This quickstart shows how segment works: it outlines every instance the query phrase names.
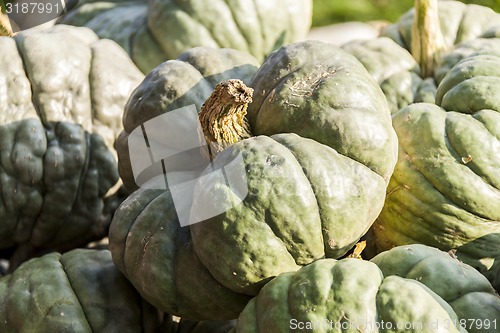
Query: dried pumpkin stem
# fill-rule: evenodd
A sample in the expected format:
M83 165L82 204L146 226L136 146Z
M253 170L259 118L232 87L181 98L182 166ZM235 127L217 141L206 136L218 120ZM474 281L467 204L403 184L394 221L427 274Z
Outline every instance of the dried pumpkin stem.
M246 117L248 104L252 102L253 89L248 87L240 80L232 79L218 84L212 93L203 105L199 114L199 118L203 131L204 136L210 149L210 154L212 158L225 148L246 138L251 137L250 127Z
M411 46L412 54L420 66L422 77L432 77L436 66L439 62L446 48L446 44L440 26L440 21L438 15L438 0L415 0L415 18L412 27L412 41Z
M0 0L1 7L0 16L0 36L13 36L13 30L8 16L6 13L6 9L3 1Z

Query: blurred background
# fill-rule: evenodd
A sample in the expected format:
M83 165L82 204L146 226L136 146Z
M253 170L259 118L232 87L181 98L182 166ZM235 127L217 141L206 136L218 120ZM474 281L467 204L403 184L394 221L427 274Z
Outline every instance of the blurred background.
M363 21L384 20L392 22L396 21L399 16L408 10L413 6L414 0L322 0L313 0L313 26L322 26L340 22L355 21ZM490 7L500 13L500 0L461 0L465 3L472 3Z

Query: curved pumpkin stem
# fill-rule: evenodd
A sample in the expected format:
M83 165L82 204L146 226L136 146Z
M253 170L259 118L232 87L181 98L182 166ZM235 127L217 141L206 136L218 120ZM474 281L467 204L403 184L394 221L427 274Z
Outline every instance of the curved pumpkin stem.
M442 55L446 48L446 44L440 28L440 23L438 15L438 0L415 0L415 14L412 27L412 39L411 48L412 54L420 66L421 72L421 76L425 78L433 76L434 70Z
M210 152L212 159L218 153L228 146L251 136L250 127L246 117L248 104L252 102L253 89L248 87L240 80L232 79L218 84L212 93L203 105L199 114L199 118L205 139L210 148Z
M0 36L13 36L13 30L8 16L6 13L6 9L3 1L0 0L1 7L0 16Z

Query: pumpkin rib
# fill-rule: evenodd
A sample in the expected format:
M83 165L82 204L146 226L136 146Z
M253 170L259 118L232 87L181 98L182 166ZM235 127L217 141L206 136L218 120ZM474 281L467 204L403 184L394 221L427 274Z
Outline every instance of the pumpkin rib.
M44 126L43 119L39 109L36 105L34 98L33 90L31 82L28 73L28 68L26 62L25 56L24 55L19 48L17 40L13 37L12 41L14 44L14 48L21 61L22 64L22 68L25 69L23 74L25 76L29 83L30 95L31 99L30 100L31 109L33 109L36 113L36 114ZM9 52L9 56L10 54L12 52Z
M494 170L489 176L488 173L487 166L482 166L477 163L476 152L470 152L471 154L467 155L468 151L463 151L459 153L460 148L465 146L460 141L460 135L456 136L455 130L448 129L451 125L446 127L447 138L450 144L450 147L456 152L456 156L478 177L482 179L492 190L499 191L500 187L500 178L498 181L499 183L495 184L494 175ZM471 115L472 116L467 117L469 125L469 128L473 126L478 125L485 130L480 132L482 133L487 132L486 136L491 136L493 140L495 138L492 133L485 127L483 123ZM489 140L479 139L477 142L481 142L486 143L491 141ZM450 114L448 114L447 121L447 125L451 122L450 118ZM458 118L463 114L457 114ZM470 156L471 160L467 160ZM455 139L458 142L454 143Z
M440 232L444 228L448 228L442 223L436 223L438 219L433 219L429 223L428 212L430 210L423 210L429 206L429 204L422 201L414 195L411 197L419 204L413 205L409 205L406 201L402 200L398 201L399 206L396 208L400 210L400 219L405 219L405 214L408 213L411 215L411 220L417 219L425 223L425 226L413 224L409 227L395 221L389 224L384 224L384 230L389 228L394 230L392 231L404 234L406 238L412 239L414 243L418 243L418 239L411 238L411 234L427 235L429 241L435 244L439 243L436 238L434 231ZM458 238L455 234L450 240L457 241ZM450 243L448 239L446 243Z
M406 205L407 201L405 200L398 200L399 206L404 207L414 216L419 218L426 224L426 228L419 228L424 231L429 230L429 235L433 234L432 230L439 231L443 228L438 227L434 220L424 218L427 216L426 211L434 211L448 204L451 205L457 209L461 210L462 208L457 205L453 202L444 194L437 189L417 167L417 166L412 163L411 165L412 169L417 172L422 177L421 181L425 180L428 185L437 193L443 202L439 202L434 199L432 200L422 200L423 198L415 194L413 194L411 186L405 184L405 181L401 182L398 179L399 172L396 171L392 178L399 184L403 183L402 187L398 190L406 190L406 193L412 193L409 195L420 203L414 206L415 207ZM392 189L388 187L388 192L387 197L391 195L396 191L397 187ZM433 208L425 210L421 208L421 207L429 206ZM408 155L401 146L400 148L404 154ZM403 232L405 230L399 230Z
M300 161L297 157L296 152L281 142L277 140L271 136L268 136L272 139L277 143L289 151L294 157L298 165L300 165L304 178L306 179L310 189L314 196L318 212L320 212L319 216L321 224L322 227L324 227L323 223L323 219L321 217L321 211L316 192L315 188L312 185L310 179L308 175L305 171L304 169L304 165L300 163ZM321 235L324 251L324 253L327 253L326 248L327 245L325 243L324 234L322 233ZM301 265L301 263L298 263L296 258L292 255L297 265ZM325 228L322 228L322 232L324 229Z
M130 222L130 227L125 240L124 244L125 248L131 239L131 236L134 234L133 231L134 228L139 228L139 223L136 223L136 221L141 218L139 217L143 214L141 210L132 220L131 224ZM150 200L147 203L144 207L145 211L150 205L154 204L155 201L160 200L161 194L154 197ZM128 257L127 256L128 251L124 251L123 256L124 254L123 261L124 263L128 262L130 261ZM139 260L139 264L143 260L145 252L147 245L145 245L145 248L141 251L142 253ZM128 276L132 275L133 273L134 272L127 271L127 265L125 264L125 269L124 273Z
M143 285L149 281L135 278L141 271L140 267L144 267L144 258L147 252L148 244L154 236L148 233L144 236L142 232L138 234L141 235L140 246L140 252L137 257L135 253L131 253L125 250L123 251L124 257L123 261L124 263L124 269L123 273L133 282L132 284L139 290L143 290L145 289ZM152 198L144 207L133 219L125 218L119 220L130 221L130 228L124 241L120 246L126 248L132 244L137 243L137 237L136 239L134 229L139 230L143 229L144 221L139 221L148 207L162 201L162 197L163 191L158 191L159 193ZM175 286L178 280L175 273L171 275L173 279L173 286L168 286L169 291L177 295L177 289ZM144 296L149 302L156 306L156 299L151 301L150 296L148 291ZM176 253L171 259L171 264L174 265L176 256ZM140 191L151 191L141 189L135 192L138 193ZM177 238L174 234L173 236L174 240ZM128 270L127 268L133 269L133 271ZM137 282L141 285L136 286ZM176 304L178 308L180 304ZM172 298L177 300L177 297Z
M463 162L458 165L462 166L464 164L471 173L485 183L485 186L489 188L494 192L498 192L499 196L500 194L499 190L493 186L487 183L484 178L479 175L473 170L468 166L469 164L462 161L464 157L459 154L457 150L454 146L452 141L448 138L450 137L448 127L445 122L445 134L446 132L445 140L446 146L450 152L451 156L455 157L457 163ZM461 205L459 199L450 198L453 203L458 207L470 213L478 216L485 219L495 219L495 216L486 216L485 213L477 210L472 210L471 205ZM447 113L446 122L449 120L448 114ZM445 194L441 191L440 191L443 195Z
M429 212L433 213L437 210L428 206L433 207L430 203L420 200L417 196L412 194L412 198L419 204L409 205L406 197L400 195L401 199L397 201L396 210L400 208L398 220L387 222L383 225L384 229L391 228L396 229L407 238L408 234L412 234L411 229L417 235L425 234L427 241L432 240L437 241L436 235L436 231L441 232L439 239L446 240L446 245L453 248L458 244L463 245L467 239L463 237L465 233L464 229L477 227L483 223L488 223L488 220L482 219L478 219L474 220L474 216L469 212L465 212L457 206L453 205L446 205L446 203L440 203L441 211L437 212L438 216L433 219L429 218ZM426 226L420 226L415 223L409 225L405 225L398 223L399 219L406 219L405 213L409 213L412 217L407 219L411 221L415 220L414 217L418 218ZM421 233L416 233L416 229L421 230ZM432 245L438 247L439 243ZM396 208L392 207L388 208L393 210ZM457 230L461 233L451 231ZM383 213L380 217L385 217ZM409 193L412 191L408 191L404 193ZM449 199L442 197L446 200L450 200ZM376 227L382 227L377 225Z
M271 137L287 149L294 155L295 159L302 168L305 178L306 178L317 203L322 233L322 239L324 252L327 257L335 257L351 248L353 244L348 245L344 244L342 246L332 243L336 239L342 241L346 235L341 233L340 235L330 229L336 230L341 226L345 226L345 222L353 222L352 216L345 215L345 221L342 217L329 221L331 225L326 225L331 216L329 216L341 208L329 209L329 201L337 201L340 199L326 195L320 195L319 191L324 190L326 186L334 184L329 184L319 183L321 177L315 177L313 173L308 172L305 164L313 156L304 156L300 159L298 154L302 154L306 148L296 147L293 142L288 142L287 138L283 138L278 134ZM352 160L336 151L335 149L324 144L319 143L320 147L325 148L324 154L331 152L334 157L329 162L336 163L341 165L340 169L344 170L352 170L352 165L346 162L351 162L361 168L365 168L370 172L374 172L358 161ZM366 185L357 174L353 172L350 176L353 178L353 186L360 189L356 192L367 193ZM325 197L325 203L321 205L320 197ZM281 138L281 140L288 143L288 145L275 139ZM365 227L363 234L367 232L370 227ZM302 138L305 142L312 139ZM375 173L384 182L383 177ZM348 201L352 201L344 198L339 198ZM350 197L349 192L345 195ZM323 161L318 158L318 162ZM370 210L368 215L372 215ZM331 235L326 234L331 231ZM369 210L374 207L368 207Z
M260 40L265 41L267 40L265 31L267 30L265 28L267 24L265 23L264 19L258 9L260 8L258 4L257 3L258 0L251 0L254 6L256 17L259 23L257 26L260 28L260 32L259 30L262 39ZM265 58L266 56L264 53L263 58ZM265 59L262 59L262 60L263 61Z
M234 24L237 28L237 32L241 35L242 40L245 42L246 46L243 50L243 51L248 53L250 48L250 44L247 38L243 32L243 30L241 26L237 20L236 19L234 14L234 10L232 8L228 3L227 0L221 0L221 3L225 5L228 11L231 15L231 19Z
M237 10L239 9L233 9L233 7L227 2L230 0L224 0L224 2L228 8L231 13L232 17L233 22L234 21L235 25L237 28L246 44L246 48L245 52L249 53L250 51L248 50L252 49L252 44L244 28L237 18L236 14L238 13ZM247 16L251 15L245 11L245 15ZM256 31L252 31L253 34Z
M137 59L138 55L137 56L136 50L141 50L142 46L138 48L139 40L139 32L142 30L137 30L137 32L130 35L129 41L130 47L130 57L137 65L140 69L146 72L152 71L145 70L146 66L144 67L141 66L141 60ZM147 17L143 17L146 22L146 29L144 29L145 33L158 45L160 45L160 43L156 37L151 31L147 25ZM166 53L163 48L158 46L157 50L161 51L161 54L156 53L155 56L162 57L164 61L167 61L167 57Z
M177 9L173 11L176 11L182 14L184 20L186 20L198 28L196 29L205 32L204 37L208 37L213 44L213 47L219 48L221 47L217 41L213 37L212 33L200 22L196 20L190 15L191 13L185 8L176 0L172 1L169 3ZM165 47L166 41L158 36L157 35L156 28L154 29L150 27L149 23L148 26L152 33L160 43L161 48L165 51L169 47ZM167 57L171 58L175 55L166 53ZM148 23L151 21L151 17L148 14ZM161 35L162 31L159 36L165 37L166 40L169 37ZM170 14L171 10L166 11ZM157 8L157 13L160 14L160 13Z
M9 43L10 45L9 55L12 54L10 61L11 64L16 63L21 66L18 68L24 80L29 86L30 99L25 108L26 112L18 112L14 113L14 121L22 121L25 116L29 116L31 114L39 118L33 118L33 120L40 124L40 128L46 138L45 132L42 124L40 120L39 110L35 106L31 89L31 85L27 73L22 69L26 68L25 60L18 47L16 40L12 38L4 39L2 38L3 43ZM10 219L6 219L13 224L4 239L12 241L18 239L19 229L20 228L19 221L23 217L24 209L26 207L18 207L21 203L15 200L16 196L13 197L6 193L7 187L2 186L2 190L0 192L1 201L6 209L4 210L8 211L14 208L16 214ZM16 148L22 143L24 135L22 135L23 127L30 126L32 131L36 131L34 124L30 125L31 121L29 119L25 126L18 126L12 136L12 144L10 148L9 161L12 167L13 174L9 172L11 168L2 165L5 173L9 178L12 178L22 171L22 166L19 166L15 159L16 157ZM42 148L40 147L30 147L31 149L29 156L40 160L40 163L43 163L43 157L48 147L46 143L43 148L43 152L36 148ZM42 168L42 173L34 179L35 175L31 175L31 179L31 182L36 181L43 180L43 166ZM40 187L36 190L42 198L44 194L44 187ZM28 215L29 218L36 219L41 211L40 206L36 215L37 216ZM6 119L3 125L9 126L12 122ZM21 179L23 183L30 181L21 176ZM33 229L31 229L29 237L31 237ZM16 77L14 82L18 82ZM23 117L18 120L17 117ZM14 193L16 193L16 189L14 189ZM15 57L18 59L11 59ZM30 240L27 238L26 242Z
M486 112L495 112L495 114L498 113L497 111L493 110L480 110L472 115L476 120L480 122L485 129L491 136L499 141L500 141L500 132L498 136L497 135L497 134L493 132L493 129L487 124L485 119L481 119L481 116Z
M446 148L447 155L442 157L438 156L431 159L426 158L428 157L427 151L423 156L422 154L424 147L415 145L413 139L410 139L406 144L413 148L418 149L414 152L419 156L415 157L408 153L406 149L403 148L404 153L409 156L416 170L423 175L432 186L440 193L444 196L449 198L454 205L462 209L472 212L470 209L483 209L479 207L474 208L468 205L466 207L460 204L460 199L445 191L447 187L445 186L457 186L462 184L443 182L443 179L434 174L433 171L445 171L439 168L439 165L446 165L448 168L456 162L454 170L458 170L463 167L463 164L459 164L460 156L452 148L446 135L446 127L445 122L447 118L447 112L443 112L439 121L443 121L443 138L439 137L437 138L440 149L443 153ZM397 122L395 123L396 129L400 138L400 145L404 145L406 141L402 139L407 128L402 129L398 126L401 123ZM427 126L427 122L422 125L417 126ZM426 136L431 132L424 132ZM485 217L483 212L480 217ZM437 106L431 106L434 108L438 108ZM438 109L434 110L438 113ZM428 115L428 113L424 113L424 115ZM432 167L428 168L432 163ZM437 161L440 164L436 165ZM420 157L422 162L420 164ZM441 188L437 186L442 185Z
M308 180L307 182L309 186L310 190L313 194L315 199L317 210L320 212L319 205L315 191L309 179L309 178L304 170L303 166L297 158L293 150L292 150L281 142L277 140L271 136L268 137L281 146L285 149L290 152L290 154L294 156L297 163L301 168L304 178ZM297 262L297 256L293 254L290 250L290 246L295 245L292 238L292 243L288 244L284 242L283 238L280 232L279 233L280 228L273 224L265 223L268 224L278 240L280 240L287 248L289 253L292 257L297 265L303 265L304 263ZM266 210L266 222L268 219L269 211ZM324 244L323 233L321 236L324 247L326 247L326 244ZM320 219L321 221L321 214Z
M69 290L71 290L76 300L77 301L86 321L90 327L91 329L91 333L95 331L93 327L92 326L92 322L89 318L85 308L84 307L78 295L76 290L73 286L70 276L66 270L63 261L62 263L63 256L59 255L58 259L58 263L60 264L61 271L62 271L68 282L70 287Z
M382 213L381 218L384 218L389 209L389 214L398 214L398 220L385 220L383 225L377 224L373 225L375 229L381 229L380 234L376 233L377 240L386 239L384 242L390 242L394 246L402 244L421 243L421 239L426 239L427 244L448 250L454 249L467 243L468 238L463 235L471 232L467 229L476 228L483 223L488 223L488 220L474 220L472 214L462 215L463 213L458 207L452 206L456 211L449 207L445 210L441 209L437 218L429 218L428 212L434 212L434 208L428 208L430 204L420 200L417 196L412 195L412 199L418 202L414 205L409 204L408 198L400 195L400 200L392 201ZM460 250L461 254L474 253L474 249L464 249ZM413 234L419 236L419 239L408 241ZM399 237L397 243L393 242L395 233ZM407 221L416 221L416 217L420 223L414 223L408 224ZM401 219L405 220L403 224L399 222ZM461 233L451 231L457 230ZM440 237L435 237L437 233ZM477 237L482 236L479 233Z
M462 30L463 20L464 17L467 10L467 5L464 4L462 7L462 10L459 17L458 22L459 22L456 28L456 30L453 34L453 35L455 38L452 45L456 45L458 41L460 36L459 32Z

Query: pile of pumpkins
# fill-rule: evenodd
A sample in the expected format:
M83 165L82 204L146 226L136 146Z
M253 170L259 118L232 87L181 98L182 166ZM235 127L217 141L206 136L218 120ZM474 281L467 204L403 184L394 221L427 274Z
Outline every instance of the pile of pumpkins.
M377 38L347 42L342 47L304 38L311 25L311 0L107 1L83 0L53 27L12 33L2 25L5 36L0 37L0 257L9 262L0 279L0 332L67 332L230 333L316 331L374 332L499 332L500 326L500 89L500 14L486 7L449 0L419 0L398 22L386 26ZM193 187L180 200L188 203L188 224L180 213L179 188L186 184L173 182L189 175ZM190 147L190 156L160 154L178 144ZM199 146L191 142L193 130L198 131ZM106 245L87 245L107 237ZM138 162L147 172L138 175ZM187 119L176 117L184 109Z

